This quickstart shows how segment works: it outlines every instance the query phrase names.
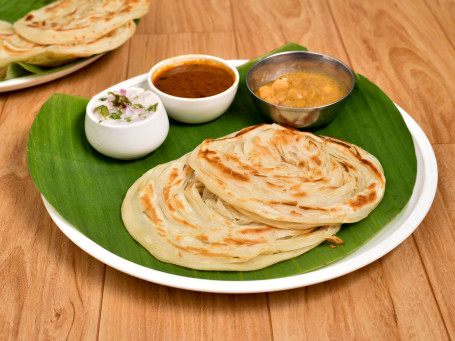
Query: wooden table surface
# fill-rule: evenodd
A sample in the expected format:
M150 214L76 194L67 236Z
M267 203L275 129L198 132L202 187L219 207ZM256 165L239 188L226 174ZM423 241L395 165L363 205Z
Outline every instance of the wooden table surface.
M455 95L455 2L451 0L380 0L376 1L338 0L152 0L149 14L142 19L135 35L122 47L104 56L89 67L58 80L36 87L0 94L0 339L167 340L440 340L455 339L455 205ZM300 43L313 50L337 57L381 87L391 99L407 111L424 131L432 145L438 161L439 180L437 193L428 215L412 235L386 256L351 274L317 285L279 292L240 295L203 293L171 288L131 277L98 261L73 244L52 221L28 172L26 150L30 128L38 110L53 93L66 93L89 97L113 84L148 71L153 64L167 57L188 53L205 53L228 59L251 59L288 42Z

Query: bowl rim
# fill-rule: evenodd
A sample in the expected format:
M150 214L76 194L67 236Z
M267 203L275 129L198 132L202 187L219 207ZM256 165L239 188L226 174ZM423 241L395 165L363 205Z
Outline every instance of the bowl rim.
M225 59L218 57L210 55L204 54L184 54L171 57L164 59L152 66L147 75L147 81L151 91L156 93L158 97L162 96L167 99L184 102L190 102L194 103L201 102L218 98L227 95L229 92L236 91L240 80L240 76L237 68L229 63ZM234 81L231 86L222 92L214 95L205 97L197 98L191 98L174 96L161 91L154 85L151 78L154 72L161 67L162 67L176 63L187 61L196 60L202 60L215 61L221 64L233 72L234 76Z
M355 87L356 82L355 79L355 72L346 64L340 60L332 56L322 53L311 51L305 51L287 51L274 54L268 56L256 62L251 66L246 75L245 80L246 85L249 91L256 99L265 103L273 107L283 110L300 112L301 111L307 111L320 110L334 105L345 100L352 92ZM284 106L272 103L265 100L258 96L251 88L249 82L249 77L252 72L264 62L271 59L275 58L282 55L311 55L328 59L332 60L339 64L347 71L349 75L352 79L352 85L346 94L341 98L336 101L321 106L307 107L292 107Z
M164 105L158 95L154 93L151 90L138 87L121 87L117 89L107 89L97 94L92 97L87 105L86 110L86 117L90 119L91 121L104 129L124 130L142 125L152 120L158 119L161 111L165 111ZM159 109L149 115L144 119L139 121L133 122L128 122L124 124L111 124L109 123L105 124L101 124L96 118L93 114L93 107L95 102L101 97L109 92L120 91L121 89L130 90L130 89L134 90L147 91L153 95L158 104Z

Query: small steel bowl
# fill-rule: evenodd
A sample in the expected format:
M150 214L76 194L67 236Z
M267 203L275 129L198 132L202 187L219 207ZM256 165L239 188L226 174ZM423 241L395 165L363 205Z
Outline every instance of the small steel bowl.
M246 83L256 106L264 118L268 121L273 121L280 124L296 128L307 128L320 126L329 123L340 113L355 85L355 78L353 73L349 67L342 62L335 58L324 54L305 51L293 51L275 54L260 60L251 67L246 76ZM338 101L323 106L307 108L296 108L281 106L265 101L256 94L257 90L263 85L276 79L283 74L296 71L319 71L330 75L344 84L348 90L347 94Z

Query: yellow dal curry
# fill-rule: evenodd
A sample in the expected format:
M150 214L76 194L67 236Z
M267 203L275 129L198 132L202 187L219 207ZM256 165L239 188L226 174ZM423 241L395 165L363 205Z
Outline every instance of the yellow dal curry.
M326 105L334 102L340 99L346 95L348 90L344 84L328 74L314 71L297 71L284 74L273 81L267 83L258 89L257 94L259 97L271 103L286 107L303 108L316 107Z

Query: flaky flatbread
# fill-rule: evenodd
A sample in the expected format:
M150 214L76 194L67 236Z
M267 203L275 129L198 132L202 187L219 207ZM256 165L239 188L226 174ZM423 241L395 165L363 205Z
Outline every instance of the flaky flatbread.
M335 138L320 136L288 128L275 124L264 124L257 126L249 127L220 139L207 139L191 152L179 159L153 168L136 181L127 192L122 207L122 218L129 233L153 255L163 261L195 269L208 270L235 270L239 271L256 270L299 255L313 248L336 233L342 223L355 222L366 217L378 204L384 195L385 179L381 165L375 157L359 147Z
M6 76L7 70L7 66L9 63L5 64L1 62L2 57L1 56L1 50L5 39L10 36L14 33L14 30L12 24L6 21L0 20L0 80L4 78Z
M124 25L134 19L139 18L146 14L149 8L149 0L93 0L89 1L75 0L61 0L41 8L30 12L25 16L14 23L14 29L19 35L33 43L46 45L51 44L72 44L87 43L95 40Z
M335 234L339 230L340 225L294 230L277 228L253 220L244 215L212 193L199 181L194 177L194 173L188 164L188 154L179 159L153 168L136 181L128 191L122 205L122 218L129 233L154 256L163 261L194 269L209 270L232 270L239 271L256 270L287 259L295 257L309 250Z
M134 22L130 21L124 25L93 41L85 43L71 44L64 44L42 45L33 43L23 38L13 31L11 24L9 30L7 24L0 23L0 68L4 68L13 62L25 62L36 65L43 66L58 66L69 62L77 58L90 56L96 54L107 52L120 46L126 42L135 32L136 26Z
M195 171L195 177L202 182L212 192L252 219L283 228L293 228L341 223L353 223L366 217L381 201L385 188L385 179L381 165L376 158L358 146L334 138L319 136L274 124L264 125L246 128L225 138L206 140L192 152L189 163Z

